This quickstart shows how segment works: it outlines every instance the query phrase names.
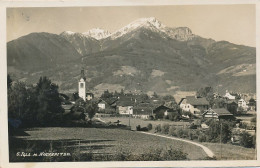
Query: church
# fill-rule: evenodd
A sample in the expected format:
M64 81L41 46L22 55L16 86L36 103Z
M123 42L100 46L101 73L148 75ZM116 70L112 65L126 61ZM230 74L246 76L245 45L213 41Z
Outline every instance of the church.
M84 101L88 100L88 101L94 98L94 97L93 93L87 92L86 85L86 78L84 73L84 69L82 69L81 72L80 78L78 84L78 93L79 97L83 99Z

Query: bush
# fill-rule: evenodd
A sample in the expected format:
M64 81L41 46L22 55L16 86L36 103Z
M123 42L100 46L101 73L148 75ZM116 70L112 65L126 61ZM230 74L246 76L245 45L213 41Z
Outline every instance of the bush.
M151 123L150 122L147 126L148 130L152 130L152 128L153 128Z
M176 150L171 147L169 149L165 150L163 150L161 156L163 160L183 160L187 159L187 154L180 150Z
M168 134L169 130L169 126L170 128L169 124L163 124L161 130L162 133L164 134Z
M172 136L177 136L176 131L176 127L175 126L171 126L170 125L168 134Z
M177 136L178 137L182 138L184 134L183 129L181 128L177 128L176 132Z
M248 132L244 132L240 134L240 144L241 146L249 148L254 147L255 140L254 142L253 136L251 136Z
M199 142L206 142L207 139L205 134L204 133L200 133L202 134L199 134L198 139Z
M155 130L155 132L161 132L161 125L159 124L160 125L156 125Z

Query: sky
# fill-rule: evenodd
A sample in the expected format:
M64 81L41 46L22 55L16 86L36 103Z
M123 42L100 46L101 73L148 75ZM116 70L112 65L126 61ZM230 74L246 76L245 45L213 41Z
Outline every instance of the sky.
M83 33L93 28L101 28L110 31L111 33L119 29L133 21L139 18L151 17L155 17L165 25L171 27L189 27L192 31L195 34L205 38L211 38L217 41L224 40L237 44L241 44L254 47L256 46L256 14L255 5L174 5L166 6L125 6L115 7L111 6L107 7L53 7L43 8L39 7L29 8L7 8L7 42L33 32L46 32L58 34L64 31L70 31Z

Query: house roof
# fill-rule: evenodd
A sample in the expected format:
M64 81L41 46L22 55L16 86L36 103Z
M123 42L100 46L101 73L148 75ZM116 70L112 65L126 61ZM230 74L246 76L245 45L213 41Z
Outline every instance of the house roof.
M133 103L135 102L126 100L124 101L120 101L120 99L117 103L117 106L132 106L135 104Z
M207 98L201 97L203 98L198 98L194 96L188 96L186 97L187 103L188 103L192 105L209 105L209 102L205 99Z
M215 111L213 112L217 113L218 116L233 116L233 114L232 114L224 108L218 108L216 109L210 109L206 111L203 115L210 111Z
M230 115L234 115L232 114L224 108L220 108L216 109L211 109L218 114L219 116Z
M134 107L133 110L133 114L136 115L152 115L153 112L152 108L146 107Z
M116 98L110 98L106 99L100 99L99 102L100 104L102 102L106 104L111 105L115 103L118 99Z
M159 106L154 107L154 111L156 111L162 109L168 110L171 109L163 105L159 105Z

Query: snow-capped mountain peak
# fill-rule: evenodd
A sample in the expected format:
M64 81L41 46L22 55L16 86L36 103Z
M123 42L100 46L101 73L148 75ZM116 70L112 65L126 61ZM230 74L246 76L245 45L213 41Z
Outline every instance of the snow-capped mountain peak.
M154 17L151 17L147 18L141 18L136 20L132 22L126 26L120 29L112 34L111 37L113 39L117 38L121 36L138 28L143 27L150 29L157 32L160 31L162 31L166 26L164 25Z
M106 38L112 34L109 32L109 31L98 28L93 28L95 29L92 29L87 32L82 33L84 34L84 35L92 37L98 40L105 38Z
M65 31L61 33L64 34L71 35L75 34L75 32L69 31Z

